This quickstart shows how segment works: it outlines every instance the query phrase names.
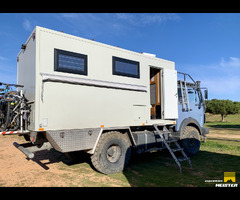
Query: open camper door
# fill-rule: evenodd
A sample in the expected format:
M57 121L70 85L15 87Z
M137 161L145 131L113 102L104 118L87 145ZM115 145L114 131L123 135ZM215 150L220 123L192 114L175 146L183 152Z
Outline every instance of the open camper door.
M178 107L177 84L177 70L163 69L163 107L164 113L163 118L166 119L177 119L178 117Z

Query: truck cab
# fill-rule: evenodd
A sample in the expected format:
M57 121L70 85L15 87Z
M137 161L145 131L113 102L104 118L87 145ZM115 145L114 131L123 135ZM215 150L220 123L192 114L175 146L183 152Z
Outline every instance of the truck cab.
M177 80L178 100L178 118L176 121L175 130L179 138L182 145L187 152L188 155L194 155L198 152L200 145L200 140L202 139L206 140L206 136L209 132L209 129L204 127L204 124L206 120L205 115L206 106L204 100L208 98L208 92L207 88L200 88L200 81L194 81L192 77L188 74L180 72L178 74L184 75L184 80ZM187 77L191 79L191 83L186 81ZM204 90L204 97L202 94L202 90ZM188 137L188 140L183 139Z

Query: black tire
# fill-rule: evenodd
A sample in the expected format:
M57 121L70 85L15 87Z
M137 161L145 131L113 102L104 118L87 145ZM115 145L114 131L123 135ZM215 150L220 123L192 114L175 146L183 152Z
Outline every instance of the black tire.
M130 146L130 142L128 138L127 134L123 134L119 132L113 131L102 134L101 136L94 153L91 157L91 159L92 163L95 168L95 169L104 174L109 174L118 173L122 171L127 165L130 158L131 151Z
M14 118L16 114L16 113L13 112L13 109L11 105L11 104L10 100L9 102L6 102L7 110L6 116L6 120L4 125L6 125L3 128L8 131L15 131L19 129L20 127L20 115L14 119L16 120L14 121L12 121ZM20 113L20 109L18 109L17 112Z
M1 105L0 116L0 132L5 131L5 106L3 105Z
M6 114L5 118L6 116L4 124L2 127L3 131L7 131L9 127L8 128L9 123L10 119L9 121L10 117L11 103L10 102L6 102L6 106L5 104L6 108L5 106L6 110Z
M200 144L200 136L198 131L195 127L189 126L184 127L183 136L181 140L180 139L180 144L183 149L184 147L184 152L189 156L193 156L197 154L199 152Z

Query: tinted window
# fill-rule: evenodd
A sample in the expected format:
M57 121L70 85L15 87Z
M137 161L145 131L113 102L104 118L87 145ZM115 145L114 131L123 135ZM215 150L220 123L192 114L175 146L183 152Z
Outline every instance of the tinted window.
M116 75L131 77L136 78L140 78L140 75L139 62L125 59L117 57L113 57L113 74Z
M87 55L66 51L61 50L57 49L54 49L54 70L57 71L70 73L74 73L78 74L87 75Z

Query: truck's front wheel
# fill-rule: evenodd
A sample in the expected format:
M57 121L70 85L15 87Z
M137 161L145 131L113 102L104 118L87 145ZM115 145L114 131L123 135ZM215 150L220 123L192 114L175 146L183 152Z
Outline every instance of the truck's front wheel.
M200 146L200 136L198 131L195 127L189 126L184 127L183 136L181 140L180 141L180 145L184 148L184 152L189 156L193 156L197 154L199 150Z
M105 133L102 135L98 143L94 153L91 157L91 160L93 165L96 169L102 173L107 174L111 174L121 172L127 164L130 158L130 143L126 134L123 134L119 132L114 131L110 131L112 132Z

